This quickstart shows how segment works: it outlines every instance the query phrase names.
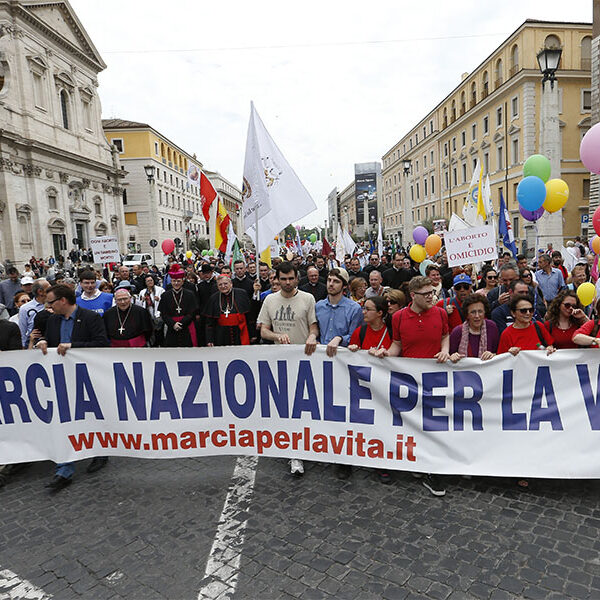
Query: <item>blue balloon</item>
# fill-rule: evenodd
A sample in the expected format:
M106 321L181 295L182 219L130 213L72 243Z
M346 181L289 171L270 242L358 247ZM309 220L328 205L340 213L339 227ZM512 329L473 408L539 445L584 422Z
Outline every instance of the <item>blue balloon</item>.
M517 187L517 198L518 202L525 210L533 212L537 211L544 203L546 196L546 188L542 179L534 175L525 177L521 180Z

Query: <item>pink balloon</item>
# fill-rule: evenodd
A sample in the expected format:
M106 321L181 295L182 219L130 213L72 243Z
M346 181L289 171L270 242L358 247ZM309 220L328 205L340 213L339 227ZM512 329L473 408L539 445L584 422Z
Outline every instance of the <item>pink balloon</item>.
M171 239L166 239L162 242L161 246L163 253L168 255L169 254L173 251L175 247L175 242Z
M600 122L592 127L585 135L582 140L580 146L580 158L584 165L591 173L600 174Z
M592 221L594 230L595 230L596 234L600 236L600 207L599 207L595 210Z

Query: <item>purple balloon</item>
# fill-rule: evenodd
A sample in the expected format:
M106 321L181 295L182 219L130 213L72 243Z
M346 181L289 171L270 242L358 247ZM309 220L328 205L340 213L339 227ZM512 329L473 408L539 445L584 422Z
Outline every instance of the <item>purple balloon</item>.
M524 219L533 222L537 221L543 214L545 210L543 206L535 211L531 211L524 209L519 203L519 210Z
M413 238L416 244L424 245L426 240L429 235L428 231L425 227L421 226L417 226L413 232Z
M594 252L593 246L592 245L593 237L589 239L588 243L590 250L590 251Z

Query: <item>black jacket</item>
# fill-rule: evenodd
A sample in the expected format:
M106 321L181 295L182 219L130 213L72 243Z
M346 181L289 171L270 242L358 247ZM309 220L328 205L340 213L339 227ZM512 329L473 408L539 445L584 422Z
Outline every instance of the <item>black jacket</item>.
M73 328L71 339L71 344L73 348L109 347L110 343L106 333L102 317L97 313L91 310L79 307L75 314L75 322ZM60 315L56 314L52 314L48 319L44 338L47 342L49 347L56 347L61 343L60 336L60 331L62 319Z
M17 350L22 350L22 343L20 331L18 325L6 319L2 319L0 322L0 351Z

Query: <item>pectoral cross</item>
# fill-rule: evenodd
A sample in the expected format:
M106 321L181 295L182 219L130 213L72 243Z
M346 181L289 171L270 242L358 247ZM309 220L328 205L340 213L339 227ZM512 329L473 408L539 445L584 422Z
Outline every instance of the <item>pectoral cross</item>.
M122 325L120 328L118 328L119 333L122 335L125 329Z
M178 313L181 313L182 310L181 307L178 306L176 309L177 314Z
M225 310L224 312L223 310L223 315L224 313L225 317L228 317L230 313L230 312L229 306L227 306Z

